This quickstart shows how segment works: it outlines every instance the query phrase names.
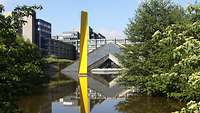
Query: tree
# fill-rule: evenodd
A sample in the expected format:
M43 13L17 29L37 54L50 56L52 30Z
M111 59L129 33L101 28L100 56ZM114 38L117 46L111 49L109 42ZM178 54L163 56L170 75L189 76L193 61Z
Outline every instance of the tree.
M187 9L189 13L189 16L192 21L193 22L198 21L200 18L200 6L197 4L193 5L189 5Z
M23 6L15 8L11 15L7 16L3 15L3 11L4 11L3 5L0 5L0 82L0 112L7 113L15 113L20 111L15 108L17 107L15 103L16 100L19 96L27 94L32 92L33 89L43 84L48 82L48 78L45 74L45 61L41 55L38 48L33 44L24 41L22 37L18 35L17 31L25 22L23 19L23 17L31 15L35 9L41 9L41 6Z
M199 72L200 66L200 40L199 36L200 24L199 20L194 20L199 16L194 12L192 13L187 13L189 18L186 23L179 22L179 23L172 24L165 28L161 30L157 30L147 41L124 48L124 52L125 54L121 57L121 61L123 65L127 68L123 74L121 78L121 83L126 85L135 86L141 89L141 91L150 95L158 95L171 97L188 101L189 100L193 100L200 101L200 76ZM193 16L197 15L197 17Z
M177 23L184 23L184 21L188 21L185 18L185 14L184 9L180 6L176 5L169 0L145 0L139 7L136 12L136 14L135 19L130 20L130 21L125 31L125 32L127 36L133 43L138 42L140 42L134 45L126 46L126 48L124 48L124 54L120 57L121 61L125 68L129 69L123 73L123 76L120 82L123 84L131 86L133 85L142 84L138 86L143 87L142 83L146 82L147 81L146 77L144 78L142 76L147 76L157 72L157 67L155 63L150 63L150 58L153 53L154 48L153 47L151 39L152 39L152 36L157 30L161 32L168 26ZM137 80L141 80L140 82ZM137 79L135 78L138 77Z
M187 107L182 108L180 111L172 112L173 113L199 113L200 111L200 102L198 102L198 103L194 101L191 101L187 103Z
M172 25L168 27L161 33L162 32L157 32L153 35L153 39L152 40L154 48L156 48L153 52L153 54L149 60L151 60L150 62L154 64L156 67L154 73L148 76L148 82L144 83L146 91L150 94L157 95L157 94L161 94L170 97L186 100L195 100L199 101L200 99L199 97L200 95L199 91L200 87L199 83L200 79L199 80L200 59L199 61L200 54L200 50L199 31L198 33L199 29L200 22L196 22L192 24L182 25L176 24L178 25Z
M183 22L185 14L184 9L180 6L176 5L169 0L145 0L139 7L136 12L136 16L134 18L130 19L130 21L127 28L126 27L125 33L131 41L136 42L144 42L149 40L154 33L154 32L158 30L161 31L165 29L168 26L172 24Z

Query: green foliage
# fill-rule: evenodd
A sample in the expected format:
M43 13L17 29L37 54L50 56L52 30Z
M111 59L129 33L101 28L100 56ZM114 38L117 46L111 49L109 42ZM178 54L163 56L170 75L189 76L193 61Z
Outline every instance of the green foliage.
M200 67L200 42L198 38L199 33L194 31L200 27L200 23L199 22L195 22L195 23L187 25L188 26L177 25L173 25L167 28L166 29L163 33L156 35L154 35L153 40L155 40L154 37L161 39L159 40L155 43L157 48L156 53L155 53L150 57L152 57L152 61L151 62L155 63L155 59L156 60L160 61L155 64L160 71L162 73L156 73L159 74L156 78L161 80L155 80L163 85L160 86L164 85L164 91L160 91L154 88L160 87L159 85L157 86L151 86L147 85L147 88L165 94L170 97L181 98L179 99L189 100L193 99L198 100L200 100L199 95L200 97L198 82L195 82L194 78L198 79L198 75ZM163 74L169 74L167 73L171 73L163 78L162 77ZM154 83L151 79L149 83ZM154 73L151 78L154 77ZM193 86L190 84L194 84ZM168 82L165 81L168 80ZM170 76L173 75L172 77Z
M11 15L7 16L2 15L3 7L1 4L0 6L0 60L0 95L0 112L7 113L15 113L19 112L16 108L15 102L18 96L19 96L31 93L33 89L43 84L48 82L48 78L45 74L45 66L46 62L45 61L42 57L40 53L38 48L34 45L24 41L21 37L17 35L17 31L22 25L25 21L23 19L24 16L28 16L33 13L34 9L39 9L42 7L34 6L24 6L15 8Z
M0 12L1 14L4 10L4 7L1 3L0 5Z
M121 58L125 56L127 60L122 60L125 67L129 67L127 72L124 75L122 79L122 83L127 81L123 81L124 77L126 79L128 78L129 83L133 83L131 85L137 86L143 89L143 91L151 95L164 95L177 98L188 100L193 99L200 100L200 96L199 89L200 89L198 80L200 65L200 42L198 38L199 33L194 31L200 27L200 22L196 22L188 26L182 25L172 25L166 28L162 33L158 31L154 34L152 38L149 42L150 47L145 48L145 43L141 44L140 47L144 47L147 52L148 50L148 57L143 56L143 54L136 54L133 52L143 53L144 49L141 51L137 51L134 49L129 49L128 48L129 52ZM134 45L134 47L138 47L138 45ZM129 59L133 60L130 63ZM139 58L136 57L139 56Z
M53 65L59 68L56 70L56 78L55 76L56 80L62 80L66 78L66 76L64 76L61 72L61 71L63 68L68 66L74 62L72 60L60 58L53 55L51 55L45 59L47 60L47 61L49 65Z
M68 79L64 80L52 81L50 81L50 83L48 84L48 88L54 88L58 86L63 86L70 83L75 83L75 81L70 79Z
M149 29L147 34L151 37L145 40L143 36L140 38L144 39L144 42L129 46L128 46L123 49L125 54L120 57L121 62L126 69L122 74L123 74L120 81L123 84L129 86L135 86L141 89L141 93L146 93L150 95L157 95L166 96L183 100L193 100L200 101L200 79L199 75L200 63L200 21L194 21L198 17L198 13L199 12L195 11L191 13L185 13L186 17L190 17L189 18L186 23L183 24L184 21L176 23L174 20L174 24L167 23L166 27L162 26L162 29L158 29L157 31L152 34L152 30ZM128 32L129 38L132 38L136 28L135 24L139 22L136 21L135 23L129 23L133 26L128 26L132 28ZM148 23L142 23L144 24L152 25ZM149 0L153 2L155 0ZM140 31L144 31L141 28ZM146 3L151 3L150 1ZM139 13L140 17L142 15ZM191 9L192 11L195 9Z
M194 22L199 20L200 18L200 7L197 3L196 5L189 5L187 9L190 15L191 20Z
M180 111L172 112L173 113L199 113L200 111L200 102L198 103L194 101L189 101L191 102L187 103L187 107L186 108L182 108Z
M53 55L50 56L47 58L46 59L48 63L63 63L64 64L65 63L67 65L71 64L73 61L68 59L58 58L55 56L51 56Z
M162 31L163 30L168 26L172 24L179 23L183 22L185 19L185 14L183 8L171 2L171 0L145 0L139 7L136 12L136 14L134 18L132 19L130 19L130 21L127 28L126 27L125 33L131 41L142 42L149 40L154 33L154 32L158 30Z

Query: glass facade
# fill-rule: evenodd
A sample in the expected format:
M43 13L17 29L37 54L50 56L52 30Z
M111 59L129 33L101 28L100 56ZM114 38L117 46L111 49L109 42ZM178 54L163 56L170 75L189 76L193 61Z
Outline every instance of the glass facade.
M37 19L36 22L36 29L37 27L36 32L36 45L38 45L38 46L44 55L48 55L49 43L50 38L51 40L51 25L50 23L45 21L41 19Z
M63 42L58 40L52 39L51 38L50 43L49 54L57 56L61 58L65 58L73 60L77 59L76 58L76 49L74 45Z
M62 32L64 33L60 36L54 36L54 39L58 39L59 40L67 43L72 44L76 47L76 50L79 54L80 50L80 33L77 31L73 31L69 32ZM89 52L90 52L99 47L105 44L106 44L106 37L99 33L95 33L91 27L89 27L89 43L88 41L89 48Z

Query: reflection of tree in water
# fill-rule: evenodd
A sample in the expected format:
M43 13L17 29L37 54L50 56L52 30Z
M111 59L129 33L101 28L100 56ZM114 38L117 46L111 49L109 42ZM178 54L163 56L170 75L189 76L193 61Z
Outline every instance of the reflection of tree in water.
M129 113L171 113L173 111L180 110L183 106L184 108L185 103L184 103L170 99L168 99L161 97L157 97L139 96L134 96L129 98L124 101L119 102L115 107L116 107L116 110L120 111L118 112Z
M96 104L100 104L106 99L90 99L90 111L92 111L92 110Z
M55 101L62 97L73 94L75 92L76 86L74 83L70 83L70 84L49 89L48 91L43 93L44 94L35 95L22 98L18 103L18 104L20 108L21 110L22 108L23 113L52 113L52 106L51 106L53 101Z
M30 97L25 97L19 102L19 106L21 110L22 108L23 113L37 113L41 111L41 106L42 106L48 103L48 96L44 95L35 95Z

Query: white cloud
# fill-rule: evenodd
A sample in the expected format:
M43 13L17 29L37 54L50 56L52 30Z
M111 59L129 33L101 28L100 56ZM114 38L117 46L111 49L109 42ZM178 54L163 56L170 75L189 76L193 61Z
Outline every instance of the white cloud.
M93 28L94 32L99 33L100 33L106 37L108 39L116 39L114 38L119 39L125 39L126 37L126 36L123 32L123 31L111 29L105 28L101 28L97 29ZM71 30L73 31L80 31L80 28L78 27L76 27Z
M107 39L116 39L114 38L118 39L122 39L126 38L125 33L124 35L123 31L111 29L104 28L96 30L97 32L103 34L105 36L106 36Z
M146 0L138 0L138 2L139 4L144 2Z

